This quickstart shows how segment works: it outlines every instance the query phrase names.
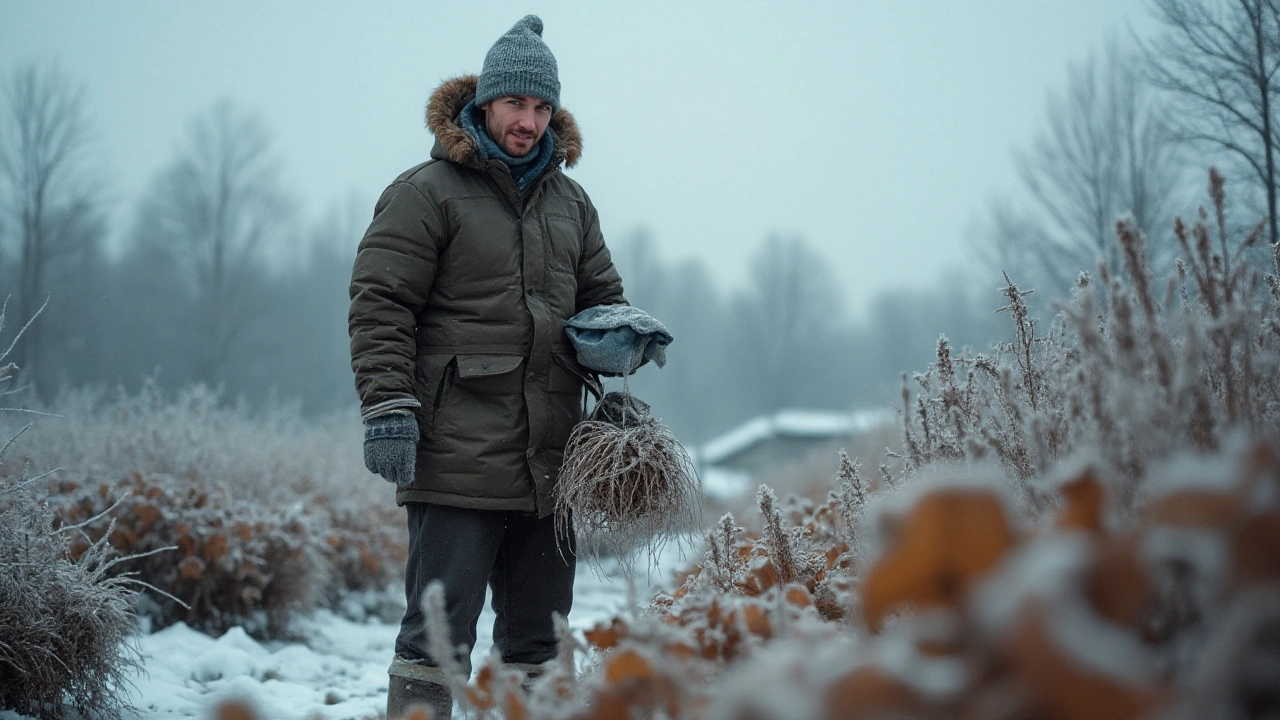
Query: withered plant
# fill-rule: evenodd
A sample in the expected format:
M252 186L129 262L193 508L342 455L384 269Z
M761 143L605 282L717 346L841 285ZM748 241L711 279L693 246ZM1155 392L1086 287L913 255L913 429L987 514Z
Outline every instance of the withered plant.
M369 475L360 462L358 420L334 416L305 421L289 407L253 412L200 385L166 393L153 379L134 392L87 389L70 391L33 410L59 414L57 420L37 423L23 438L24 459L39 467L66 467L50 485L48 500L61 525L82 525L82 533L71 539L73 559L103 537L123 556L172 546L177 548L112 570L131 573L166 593L145 598L139 609L156 629L180 621L215 635L237 625L258 638L288 635L291 619L325 605L362 620L371 612L387 617L399 615L404 605L391 589L404 569L405 549L396 507L386 504L382 483ZM0 414L0 431L13 435L12 418ZM16 461L0 462L0 474L18 472Z
M131 708L123 692L132 676L140 667L140 654L130 639L136 624L131 599L141 584L128 573L118 574L112 569L130 557L118 557L104 539L90 544L74 559L68 550L81 528L73 526L56 527L54 510L41 499L42 482L56 470L30 476L29 465L23 462L15 475L0 470L0 706L40 717L62 717L68 706L84 717L117 717ZM13 394L10 384L18 378L18 366L5 362L13 345L0 353L0 396ZM8 438L0 448L0 468L25 429ZM0 305L0 330L4 325L5 307ZM6 413L22 412L16 408L5 408Z
M1181 448L1215 451L1233 431L1254 438L1280 436L1280 260L1274 251L1270 273L1251 261L1263 226L1233 241L1225 215L1224 180L1216 170L1209 171L1212 214L1201 207L1191 228L1178 219L1173 230L1182 254L1172 275L1159 283L1147 264L1146 237L1128 218L1116 222L1116 236L1124 274L1114 278L1102 264L1096 278L1082 273L1072 300L1061 308L1048 332L1041 332L1024 299L1029 293L1006 276L1003 308L1012 318L1012 340L995 346L991 354L956 354L945 337L939 340L936 360L925 373L914 376L915 395L903 376L903 448L893 483L912 476L923 467L995 459L1002 465L1032 515L1051 507L1051 492L1041 481L1058 462L1081 451L1091 453L1115 482L1114 502L1124 511L1131 511L1142 492L1141 482L1153 461Z

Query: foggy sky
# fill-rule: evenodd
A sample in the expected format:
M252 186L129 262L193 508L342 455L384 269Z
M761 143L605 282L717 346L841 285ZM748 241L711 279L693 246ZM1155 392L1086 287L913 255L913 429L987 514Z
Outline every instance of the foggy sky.
M667 255L702 257L729 284L743 282L748 254L771 232L803 235L826 254L853 310L861 310L875 291L898 286L922 287L968 261L964 233L992 195L1016 187L1010 149L1029 140L1043 119L1046 91L1064 87L1068 62L1081 59L1107 38L1152 26L1141 0L974 0L823 2L351 2L44 2L0 0L0 71L7 77L19 59L57 58L66 74L85 84L105 184L116 207L113 230L127 232L137 195L172 156L190 118L224 97L262 114L275 139L288 187L311 220L353 196L369 212L382 189L400 172L427 158L432 140L422 123L423 102L440 80L480 69L488 46L526 12L538 13L560 68L562 104L576 116L586 141L583 160L570 174L586 188L600 212L606 239L619 242L645 225Z

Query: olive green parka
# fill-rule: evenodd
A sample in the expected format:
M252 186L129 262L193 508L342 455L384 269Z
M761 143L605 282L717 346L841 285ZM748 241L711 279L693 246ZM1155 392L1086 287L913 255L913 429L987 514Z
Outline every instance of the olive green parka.
M396 490L397 503L425 502L479 509L531 511L543 517L554 510L554 485L570 430L583 417L584 385L598 380L578 365L563 329L566 320L588 307L625 302L622 285L603 240L596 211L584 190L560 169L574 166L581 153L581 137L571 114L559 108L547 127L554 134L555 156L523 198L503 163L483 160L474 139L457 122L461 110L475 95L477 77L465 76L444 82L429 98L425 121L436 139L430 160L403 173L383 193L356 255L350 289L349 331L355 382L365 419L392 411L414 411L420 430L414 483Z

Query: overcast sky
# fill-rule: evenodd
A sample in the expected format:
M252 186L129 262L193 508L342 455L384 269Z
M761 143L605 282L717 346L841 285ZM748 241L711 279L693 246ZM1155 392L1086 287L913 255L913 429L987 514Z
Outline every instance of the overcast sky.
M1142 0L861 0L857 2L466 2L192 1L116 2L0 0L0 68L6 77L19 59L57 58L68 75L84 84L121 230L132 218L134 200L177 148L189 119L223 97L262 114L277 143L288 184L312 219L354 194L367 209L396 174L427 158L432 139L421 123L424 100L441 79L480 70L488 46L528 11L544 18L544 38L559 61L563 105L577 117L585 139L584 157L572 173L599 207L606 238L622 239L645 225L670 257L703 257L729 284L743 282L749 252L770 232L804 235L826 256L856 311L879 289L922 286L967 263L964 233L992 195L1014 188L1010 148L1027 142L1043 119L1046 91L1064 86L1068 66L1112 36L1152 27Z

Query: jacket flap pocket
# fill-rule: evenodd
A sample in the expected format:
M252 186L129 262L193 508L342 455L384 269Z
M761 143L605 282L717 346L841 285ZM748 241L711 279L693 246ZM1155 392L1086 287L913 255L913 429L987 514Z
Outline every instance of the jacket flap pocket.
M471 378L501 375L508 373L518 368L524 360L523 356L515 355L457 355L458 377L463 378Z

